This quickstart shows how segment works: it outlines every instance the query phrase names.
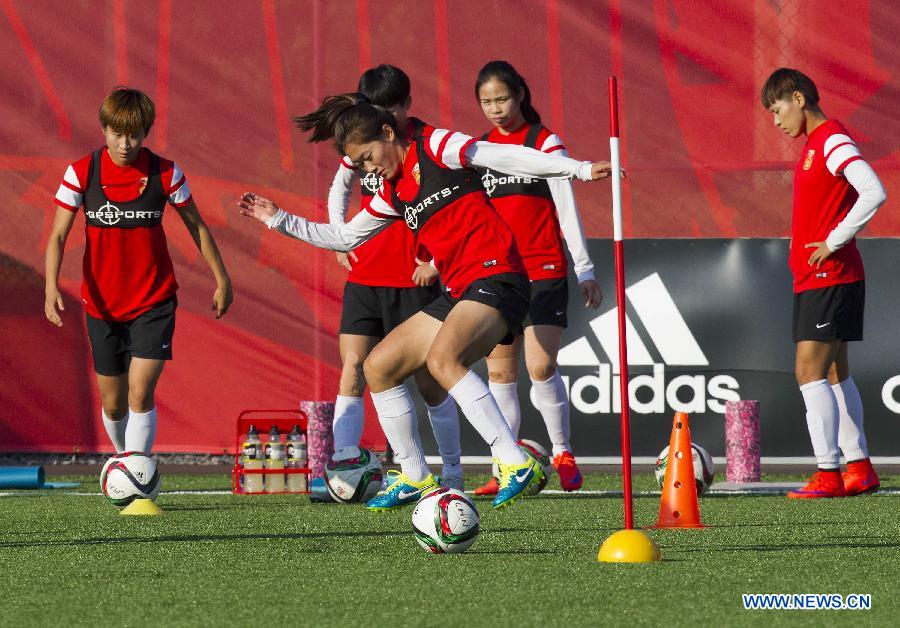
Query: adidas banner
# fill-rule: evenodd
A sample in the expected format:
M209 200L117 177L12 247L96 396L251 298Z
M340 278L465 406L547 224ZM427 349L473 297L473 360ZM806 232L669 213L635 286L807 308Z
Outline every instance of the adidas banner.
M794 378L794 346L791 338L792 286L787 264L788 242L784 239L629 240L625 242L627 317L632 442L633 456L656 456L669 440L673 411L690 412L692 437L716 456L724 456L724 416L726 400L760 400L762 455L769 457L812 457L802 399ZM568 387L571 405L571 441L577 456L616 456L620 454L618 345L612 242L592 239L589 245L605 300L599 310L586 310L571 279L568 323L559 355L559 369ZM900 366L898 358L897 313L900 309L900 283L896 279L896 260L900 258L900 241L893 239L866 239L859 242L868 277L864 341L850 344L850 369L862 396L871 456L891 456L900 452ZM530 397L530 381L522 363L518 380L523 419L520 436L549 444L545 426ZM463 455L486 456L489 452L472 428L463 420Z

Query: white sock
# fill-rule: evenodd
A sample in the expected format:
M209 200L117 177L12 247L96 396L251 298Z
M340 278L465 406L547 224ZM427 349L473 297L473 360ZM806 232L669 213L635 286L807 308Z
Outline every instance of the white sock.
M550 378L544 381L531 380L537 402L538 407L543 417L552 445L552 452L554 456L571 450L570 442L570 406L565 384L557 370Z
M490 391L481 378L471 370L448 391L462 410L468 420L490 446L493 457L505 464L523 464L526 460L526 456L519 448Z
M832 386L839 411L839 423L838 442L841 450L848 461L856 461L869 457L866 438L863 426L863 406L859 392L851 376L845 380Z
M521 422L521 409L518 394L518 386L517 382L507 383L497 383L488 381L489 389L495 400L504 418L507 423L514 438L518 440Z
M806 418L815 456L819 467L827 469L839 467L838 432L839 424L839 415L837 401L831 387L826 380L822 379L802 385L800 388L807 410Z
M101 409L103 423L107 433L114 446L116 453L122 453L126 450L125 441L126 429L129 417L127 413L120 421L112 421L103 409Z
M125 432L125 445L126 451L137 451L150 455L155 438L157 425L157 412L155 407L149 411L145 413L139 413L133 410L129 409L129 415L127 428Z
M336 398L333 425L334 451L350 446L358 446L362 436L364 424L364 402L362 397L337 395Z
M395 459L401 467L401 471L414 482L419 482L428 476L430 472L425 460L419 436L416 413L412 399L406 386L401 385L379 393L372 392L371 394L382 428L393 451Z
M443 402L433 407L426 404L428 414L445 470L448 466L457 468L460 464L461 449L460 436L460 424L456 405L452 397L448 396Z

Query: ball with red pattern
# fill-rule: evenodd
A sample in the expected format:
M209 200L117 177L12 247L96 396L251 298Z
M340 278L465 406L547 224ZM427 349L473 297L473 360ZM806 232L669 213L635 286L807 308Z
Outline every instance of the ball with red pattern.
M480 517L475 505L463 492L456 489L440 488L426 494L417 504L412 515L413 532L417 542L424 549L432 553L460 553L466 551L475 541L480 531Z

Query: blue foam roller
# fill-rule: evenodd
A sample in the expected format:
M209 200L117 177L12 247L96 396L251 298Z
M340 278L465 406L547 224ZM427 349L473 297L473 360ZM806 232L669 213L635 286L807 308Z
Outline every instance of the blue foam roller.
M28 467L25 466L21 467L0 467L0 489L39 489L44 487L45 481L45 473L42 466L34 466Z

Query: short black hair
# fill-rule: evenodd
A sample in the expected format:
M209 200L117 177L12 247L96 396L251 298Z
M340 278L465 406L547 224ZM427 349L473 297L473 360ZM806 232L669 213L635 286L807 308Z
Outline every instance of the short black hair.
M761 98L764 108L769 109L776 101L788 98L795 92L803 94L806 100L813 105L818 105L819 99L819 94L815 84L810 78L798 70L790 68L779 68L772 73L766 81L761 91Z
M364 72L360 78L358 86L358 91L366 96L372 104L385 108L405 105L410 97L410 80L404 71L394 65L382 64Z

